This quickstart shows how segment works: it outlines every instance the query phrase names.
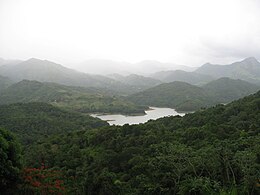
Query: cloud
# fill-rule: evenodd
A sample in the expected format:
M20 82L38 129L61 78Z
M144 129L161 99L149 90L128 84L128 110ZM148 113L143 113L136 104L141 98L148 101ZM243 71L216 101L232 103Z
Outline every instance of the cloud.
M260 15L260 0L220 0L216 1L202 0L185 0L181 1L163 0L113 0L109 1L105 0L90 1L86 0L24 0L20 1L14 0L0 0L0 57L7 58L18 58L25 59L33 57L52 60L62 63L68 63L78 62L93 58L110 59L131 62L136 62L144 60L155 60L197 66L207 61L224 63L250 56L260 57L260 25L259 21Z
M202 42L203 45L208 54L215 57L220 58L226 57L243 58L253 56L259 59L260 59L260 36L254 36L250 37L246 37L233 42L228 41L227 39L224 43L225 39L223 42L212 39L203 39Z

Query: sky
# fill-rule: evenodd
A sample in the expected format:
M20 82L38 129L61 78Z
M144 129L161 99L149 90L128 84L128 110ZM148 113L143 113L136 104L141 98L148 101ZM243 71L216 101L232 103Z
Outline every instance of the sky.
M78 63L90 59L107 59L134 63L144 60L154 60L192 66L198 66L207 62L225 64L248 57L253 56L260 60L260 1L256 0L130 0L0 0L0 57L7 59L18 59L25 60L32 57L49 60L64 64Z

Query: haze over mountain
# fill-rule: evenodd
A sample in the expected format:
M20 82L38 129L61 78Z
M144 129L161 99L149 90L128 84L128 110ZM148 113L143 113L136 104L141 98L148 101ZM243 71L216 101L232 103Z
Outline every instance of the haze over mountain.
M113 74L115 73L124 75L135 74L148 75L155 72L169 70L177 70L192 71L196 69L195 67L191 67L182 65L178 65L173 63L164 63L154 60L147 60L136 63L132 63L109 60L94 59L90 59L78 64L69 64L68 66L83 72L91 74L99 74L104 75Z
M9 60L10 63L0 66L0 75L7 77L15 82L17 82L25 79L30 80L36 80L42 82L53 82L65 85L102 88L108 90L112 93L114 92L123 95L132 94L152 87L164 82L166 83L176 81L186 82L195 85L201 86L220 77L229 77L231 78L245 80L249 82L259 84L260 82L260 63L255 58L251 57L238 62L235 62L229 65L217 65L205 64L194 71L190 72L182 70L176 70L160 71L149 75L151 77L134 74L122 75L114 73L112 74L107 74L106 76L89 74L76 71L56 63L46 60L41 60L33 58L22 62L15 60ZM148 66L146 69L153 71L154 64L158 64L160 62L152 61L146 61L139 63L140 67ZM107 72L117 72L112 67L110 71L104 70ZM118 61L117 67L123 67ZM112 61L104 61L107 62L115 63ZM98 63L103 61L93 61ZM151 66L149 69L149 63Z
M155 73L150 75L152 77L160 80L163 82L168 82L179 81L186 82L191 84L200 85L200 86L216 79L223 77L227 77L235 79L239 79L247 81L253 83L260 84L260 64L254 57L250 57L238 62L227 65L213 65L209 63L203 65L192 72L188 72L179 70L172 71L163 71Z
M3 92L1 91L5 89L13 83L13 81L7 77L1 76L0 74L0 93Z
M154 60L145 60L136 64L137 68L137 71L138 69L140 73L150 74L153 73L160 71L173 70L177 70L192 71L196 69L196 67L187 66L183 65L180 65L172 63L164 63Z
M102 88L108 89L112 91L119 91L123 93L128 93L132 91L132 87L104 76L98 75L92 75L84 73L79 72L65 67L59 64L46 60L41 60L33 58L22 62L18 64L12 65L4 65L0 67L0 75L6 76L15 81L20 81L25 79L30 80L35 80L43 82L53 82L66 85L73 86L93 87Z
M8 60L1 58L0 59L0 66L5 65L14 65L19 63L23 61L21 60Z
M0 66L4 64L5 62L6 61L2 58L0 58Z
M240 79L248 81L254 83L260 83L260 63L254 57L250 57L241 61L232 63L233 64L225 65L218 65L207 63L195 70L196 73L206 74L216 78L225 77L229 77L235 79Z
M194 72L188 72L180 70L177 70L173 71L164 71L155 73L150 76L153 78L158 79L162 81L163 82L169 82L178 81L190 83L190 84L201 85L213 80L214 80L214 77L210 76L211 75L202 74Z
M72 67L79 71L91 74L99 74L104 75L116 73L122 74L124 75L131 74L131 71L129 71L129 66L130 68L131 64L126 62L120 62L111 60L96 59L92 59L76 64L74 63L67 66Z
M108 76L108 77L121 82L125 84L130 85L134 87L139 88L141 90L147 89L151 87L153 87L162 83L160 80L151 78L152 77L147 77L135 74L131 74L127 76L125 76L118 74L111 74L106 76Z

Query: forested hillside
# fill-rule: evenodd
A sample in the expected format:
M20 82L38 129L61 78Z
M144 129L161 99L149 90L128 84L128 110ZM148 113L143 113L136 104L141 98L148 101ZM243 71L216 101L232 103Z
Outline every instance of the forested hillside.
M75 178L74 183L63 183L67 190L74 193L99 194L256 194L260 193L259 189L260 167L260 91L255 94L233 102L225 106L221 105L181 117L167 117L141 125L105 127L88 131L79 131L47 138L32 146L26 157L27 166L39 167L43 157L46 166L62 170L65 176Z
M14 135L9 131L3 130L5 129L0 128L0 186L1 194L14 194L17 192L12 190L17 190L16 187L19 182L20 178L19 174L22 167L21 154L21 150L20 145Z
M165 83L138 93L128 96L128 100L132 101L138 104L162 107L169 107L174 108L179 111L191 111L200 109L202 107L206 107L214 104L207 92L201 88L182 82L176 81L171 83Z
M103 88L122 94L127 94L132 93L137 91L130 86L104 76L98 75L93 75L80 72L65 67L59 64L46 60L42 60L34 58L15 64L9 64L0 66L0 75L8 77L13 80L17 82L24 80L34 80L42 82L52 82L70 86L93 87L99 88Z
M107 123L99 119L86 115L74 112L62 110L51 105L44 103L19 103L17 104L4 105L0 106L0 127L7 129L16 134L21 142L27 145L33 142L50 135L54 134L63 133L69 132L77 130L88 130L88 129L100 127L108 125Z
M0 75L0 93L1 95L2 91L12 84L13 84L13 81L6 77Z
M228 103L232 101L253 93L260 89L260 86L246 82L247 81L228 79L230 78L220 78L220 79L212 81L207 84L200 87L196 86L183 82L176 81L171 83L165 83L132 95L128 96L127 99L131 101L141 105L145 105L161 107L170 107L175 109L179 111L193 111L201 109L215 105L221 103Z
M166 71L158 72L154 74L151 75L151 77L155 78L167 83L177 81L185 82L191 84L199 86L207 83L215 79L214 77L206 74L202 74L195 72L188 72L181 70L176 70L172 71Z
M153 87L162 83L160 80L151 78L152 77L147 77L135 74L131 74L127 76L125 76L118 74L110 74L112 75L108 75L108 77L121 82L125 84L129 85L135 88L137 92L138 91L141 91L147 89L151 87Z
M135 114L143 114L146 107L137 105L124 99L114 95L110 94L105 90L93 88L88 88L68 86L58 84L54 83L43 83L36 81L23 80L9 87L0 94L0 104L20 103L37 102L46 102L59 107L81 112L86 113L93 113L97 112L102 113L112 113Z
M257 92L260 88L260 86L242 80L236 79L236 80L225 77L210 82L202 86L202 88L206 90L208 94L210 94L215 101L219 103L227 103L232 101L246 96L253 93Z
M0 0L0 195L260 195L260 0L222 0L216 1L196 0L162 0L111 0Z

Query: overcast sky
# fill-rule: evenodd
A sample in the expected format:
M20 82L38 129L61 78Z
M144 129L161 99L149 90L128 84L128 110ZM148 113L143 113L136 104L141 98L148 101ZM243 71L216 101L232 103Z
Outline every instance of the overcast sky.
M193 66L197 66L206 62L219 63L227 63L242 59L246 57L253 56L260 60L260 1L256 0L90 0L0 0L0 57L10 59L25 59L33 57L55 61L63 64L83 61L89 59L95 58L108 59L131 62L136 62L144 60L156 60L164 62L171 62Z

